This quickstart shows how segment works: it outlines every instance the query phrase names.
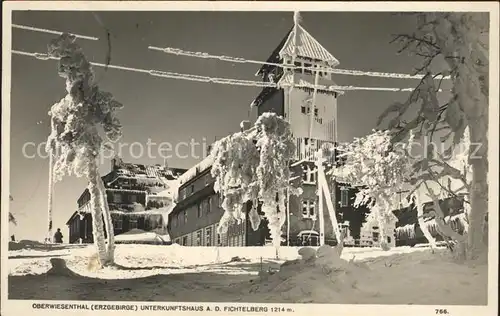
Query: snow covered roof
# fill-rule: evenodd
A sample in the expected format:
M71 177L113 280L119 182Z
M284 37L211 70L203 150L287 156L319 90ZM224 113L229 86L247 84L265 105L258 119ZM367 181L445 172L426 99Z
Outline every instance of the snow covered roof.
M164 178L168 180L173 180L178 178L181 174L185 172L185 169L173 168L169 168L165 166L159 165L147 165L121 162L115 166L115 172L119 175L127 176L132 177L140 177L157 178L159 179Z
M200 162L189 169L187 171L177 178L177 180L179 187L188 182L194 178L200 173L211 167L214 161L214 157L210 155L209 155Z
M303 57L315 60L324 61L332 67L339 65L339 61L329 52L311 35L299 24L297 28L296 57ZM289 34L287 39L280 51L279 54L281 57L286 56L291 57L294 53L294 42L295 30L292 30Z
M153 194L149 196L150 200L152 198L158 197L163 198L169 198L173 199L177 192L179 187L179 182L176 180L171 180L173 181L168 181L166 184L167 188Z
M186 183L193 179L199 174L212 166L216 158L209 154L200 162L189 169L177 178L178 186L180 187ZM255 127L253 127L243 132L245 133L255 133L256 131ZM220 142L235 134L233 133L222 138L217 141Z

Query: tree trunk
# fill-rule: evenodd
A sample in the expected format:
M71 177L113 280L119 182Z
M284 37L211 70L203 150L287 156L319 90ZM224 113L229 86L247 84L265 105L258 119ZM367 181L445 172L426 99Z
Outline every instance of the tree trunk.
M103 208L104 221L105 227L107 234L107 263L114 263L114 252L115 248L114 233L114 229L112 219L107 200L107 196L105 187L102 179L98 176L98 185L100 200Z
M49 153L49 169L48 190L48 202L47 200L48 206L48 237L51 241L53 237L52 233L53 229L52 224L53 226L52 217L53 193L53 185L54 187L53 178L53 154L51 150Z
M101 266L105 265L107 262L107 254L105 240L104 236L103 217L100 195L99 184L99 180L100 176L96 165L94 161L89 164L89 183L88 188L91 195L90 203L92 215L93 237L97 252L98 259Z
M422 231L423 235L425 236L428 241L431 248L431 249L435 249L436 247L436 241L435 239L429 231L427 226L424 221L423 216L423 205L421 202L420 196L417 190L415 193L415 202L417 210L417 217L419 226Z
M380 247L384 250L390 249L389 248L389 246L387 242L386 231L387 224L385 214L384 212L391 212L390 207L390 203L388 203L385 197L383 197L379 200L382 204L382 208L379 204L379 206L375 205L375 210L377 218L379 225L379 235Z
M469 162L472 167L472 182L470 192L470 198L471 208L469 216L469 225L466 251L468 259L475 259L488 251L483 238L485 231L485 218L488 211L488 181L487 177L488 171L488 141L487 136L488 132L489 106L488 102L489 92L489 74L488 70L489 60L487 52L489 48L489 43L482 40L480 34L486 30L489 20L487 13L462 13L443 16L440 17L438 26L435 30L437 43L441 48L441 53L446 56L454 56L458 54L462 58L461 62L451 59L446 59L452 70L456 66L457 74L453 79L453 89L457 96L460 108L465 114L470 136L471 151L469 158Z
M483 253L487 251L485 240L483 239L485 231L485 221L488 210L488 181L487 177L488 173L487 144L487 123L479 120L469 121L472 148L480 145L480 148L470 160L472 167L472 182L470 196L471 209L468 217L469 221L467 247L467 254L469 259L476 259Z

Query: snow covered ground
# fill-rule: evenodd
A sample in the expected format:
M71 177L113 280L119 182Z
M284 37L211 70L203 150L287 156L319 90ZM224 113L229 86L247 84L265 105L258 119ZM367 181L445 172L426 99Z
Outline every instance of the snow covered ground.
M165 301L199 301L294 302L396 304L440 304L475 305L486 304L487 292L487 264L480 264L475 266L458 264L452 261L444 249L432 254L428 248L397 247L387 251L375 248L345 248L341 258L366 263L366 269L355 272L349 277L355 279L347 289L337 283L349 273L333 278L322 275L322 271L298 273L302 276L277 282L261 279L258 275L260 271L277 271L285 260L299 259L298 248L281 247L277 259L274 247L184 247L177 245L153 245L121 244L116 247L116 265L96 272L87 270L89 259L96 251L91 245L62 245L44 249L42 245L29 249L9 250L9 297L15 299L63 299ZM58 276L45 274L51 267L50 258L64 258L68 268L78 274L74 277Z

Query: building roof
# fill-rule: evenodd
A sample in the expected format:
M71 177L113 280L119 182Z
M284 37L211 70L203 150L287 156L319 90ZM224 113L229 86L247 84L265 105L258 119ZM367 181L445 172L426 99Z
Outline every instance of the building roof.
M314 60L324 61L332 67L338 66L339 61L329 52L310 34L300 25L298 25L297 28L296 56L297 57L308 58ZM288 38L279 52L280 57L284 57L285 56L292 57L294 53L294 43L295 29L291 29L293 30L288 34Z
M266 61L266 63L279 63L281 58L279 52L286 42L289 36L293 29L293 27L292 27L271 54ZM259 76L269 71L269 69L277 67L268 64L264 64L255 75Z
M121 175L131 177L141 177L156 178L170 180L175 180L182 174L187 170L185 169L174 168L170 168L160 165L147 165L130 163L126 163L120 162L115 170L117 175Z
M339 65L339 61L327 50L308 32L299 24L297 27L297 38L296 47L297 45L296 57L322 61L333 67ZM293 54L293 41L295 34L293 26L285 36L271 55L266 61L268 63L279 63L281 59L286 56L291 57ZM255 75L259 76L268 71L276 66L264 64Z
M182 186L191 180L204 171L211 167L215 160L216 159L210 154L201 161L193 166L180 176L177 179L180 188L181 185Z

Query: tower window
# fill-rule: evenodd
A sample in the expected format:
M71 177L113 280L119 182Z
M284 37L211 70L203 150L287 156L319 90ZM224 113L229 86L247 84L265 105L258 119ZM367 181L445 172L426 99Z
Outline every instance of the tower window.
M302 69L304 74L312 74L312 70L310 69ZM306 68L311 68L312 66L312 64L306 63L305 62L303 66Z
M315 208L316 202L313 200L303 200L302 205L302 213L304 218L311 218L315 217Z

